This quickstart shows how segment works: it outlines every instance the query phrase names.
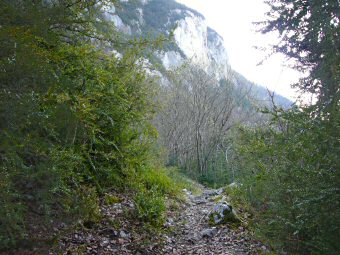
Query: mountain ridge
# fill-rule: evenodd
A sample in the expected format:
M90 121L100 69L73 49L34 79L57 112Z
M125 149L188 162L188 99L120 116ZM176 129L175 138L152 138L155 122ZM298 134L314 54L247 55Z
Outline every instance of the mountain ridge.
M213 28L209 27L203 15L197 11L173 0L120 0L115 8L104 13L107 20L113 21L118 30L132 37L141 37L146 36L156 37L161 34L168 36L173 32L173 41L165 45L164 48L153 55L157 60L167 70L175 69L189 60L192 63L199 66L208 73L213 74L219 81L230 78L230 73L232 68L228 60L228 53L224 43L223 37L216 32ZM267 89L260 85L254 83L245 78L246 74L238 74L233 79L235 84L241 84L253 87L253 97L261 101L267 101L268 106L270 99ZM275 99L276 103L287 109L292 105L292 101L278 94Z

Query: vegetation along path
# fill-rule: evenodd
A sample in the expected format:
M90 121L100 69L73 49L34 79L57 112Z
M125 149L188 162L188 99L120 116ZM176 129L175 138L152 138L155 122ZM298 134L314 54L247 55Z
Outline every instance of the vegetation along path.
M185 189L183 191L185 196L182 202L174 208L168 212L166 221L160 234L157 234L153 231L147 231L143 230L143 223L134 220L133 217L126 217L128 213L133 216L134 204L128 197L121 197L120 202L109 205L102 204L100 210L104 216L100 223L94 226L82 227L75 231L66 235L60 239L57 250L51 250L49 254L92 254L147 255L171 254L178 255L196 254L209 255L221 255L262 254L269 251L267 247L260 242L254 240L250 232L241 224L211 224L214 219L210 216L219 205L226 205L227 195L222 189L213 190L205 188L201 186L202 192L198 195L194 195L189 191ZM115 196L120 194L111 194Z
M63 236L58 242L58 249L50 250L49 254L92 254L147 255L172 254L177 255L198 254L207 255L211 254L215 255L222 254L226 255L255 254L263 254L269 251L267 247L261 243L253 239L251 233L241 224L230 224L230 223L215 225L210 224L214 219L211 218L212 213L220 204L228 204L223 202L227 197L226 193L221 189L214 190L205 188L201 186L202 192L198 195L194 195L189 191L185 189L183 190L185 197L182 203L174 210L169 210L164 227L164 231L160 234L156 234L152 231L144 229L141 223L126 215L135 211L134 203L126 197L122 198L119 202L109 205L102 204L100 209L104 217L100 223L93 226L82 227Z

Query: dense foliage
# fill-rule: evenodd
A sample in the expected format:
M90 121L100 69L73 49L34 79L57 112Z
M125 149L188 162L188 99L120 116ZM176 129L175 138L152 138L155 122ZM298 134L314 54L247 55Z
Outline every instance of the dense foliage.
M277 250L287 252L291 254L338 254L340 250L339 242L340 226L339 216L340 212L340 168L339 161L340 147L339 66L339 1L291 1L281 0L268 2L272 10L268 14L268 21L264 23L263 32L278 31L281 37L280 43L274 47L274 51L284 53L289 59L294 60L297 69L303 71L307 74L296 86L303 92L311 93L316 100L314 104L303 107L295 107L287 111L275 107L266 113L271 114L271 121L267 129L262 127L243 129L240 135L240 140L235 140L237 151L239 155L238 166L243 184L241 191L243 197L253 209L254 217L254 225L258 232L271 242Z
M162 213L164 205L162 196L167 192L173 192L175 188L156 183L162 179L162 183L170 180L164 175L153 182L149 181L153 173L159 175L150 164L149 149L157 134L150 123L154 110L153 83L146 75L140 60L142 50L131 44L122 45L116 38L117 33L112 30L113 25L100 18L102 10L111 1L73 1L69 0L47 1L11 1L1 1L0 8L0 70L0 176L0 248L28 245L34 240L48 238L50 231L58 222L77 223L79 219L95 221L100 217L98 209L98 198L105 190L115 188L130 188L145 191L148 183L155 187L144 196L143 214L139 216L157 224ZM123 48L124 55L119 58L106 52L112 47ZM140 196L135 199L137 205L141 203Z
M241 175L243 195L253 208L254 218L254 225L262 236L271 241L275 248L298 254L336 254L340 247L337 239L340 229L339 215L340 211L340 194L339 189L340 181L338 156L340 152L339 141L334 138L338 135L339 125L327 123L320 119L316 118L311 119L307 111L301 111L295 109L288 112L280 112L280 116L275 116L271 127L267 129L259 128L242 131L238 143L242 144L237 151L239 155L237 164Z

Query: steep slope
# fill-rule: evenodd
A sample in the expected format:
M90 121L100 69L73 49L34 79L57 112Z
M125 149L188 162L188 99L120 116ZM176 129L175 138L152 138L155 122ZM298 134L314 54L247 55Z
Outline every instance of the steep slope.
M196 11L189 8L172 0L153 0L149 1L120 1L117 7L106 11L105 16L107 19L113 21L119 30L131 36L143 36L154 37L160 34L168 35L173 31L173 43L166 44L164 49L156 53L156 56L167 70L180 66L184 61L189 59L193 63L202 67L209 72L215 72L217 78L221 79L229 74L228 57L224 44L223 38L211 28L207 26L204 16Z
M256 98L259 102L263 102L268 105L270 100L266 88L255 84L246 79L243 75L236 73L231 74L231 68L228 62L228 56L223 39L218 33L208 26L206 21L203 15L196 11L172 0L120 0L117 4L116 8L113 6L104 13L106 19L112 21L120 31L131 37L155 37L160 34L169 35L173 32L173 41L165 45L163 49L154 54L154 61L161 64L167 70L178 67L188 60L192 63L201 67L202 69L215 76L217 80L224 80L233 79L234 84L243 87L252 87L252 98ZM285 108L291 107L291 101L279 95L276 95L276 102Z
M233 74L236 82L239 87L245 87L250 89L251 90L250 97L253 97L250 101L254 102L257 107L265 106L270 107L272 107L272 104L270 96L268 94L268 90L264 87L260 85L253 83L248 80L241 74L237 72L234 72ZM274 94L274 100L275 104L280 106L284 109L288 109L292 106L293 102L283 96L282 96L278 94Z

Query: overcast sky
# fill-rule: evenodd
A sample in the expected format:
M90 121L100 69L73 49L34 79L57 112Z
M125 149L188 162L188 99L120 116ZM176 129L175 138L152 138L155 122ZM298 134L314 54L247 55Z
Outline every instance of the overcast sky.
M264 20L264 13L268 10L268 6L261 0L176 0L198 11L204 15L207 21L207 25L217 31L224 39L229 57L229 61L233 69L241 73L248 79L254 82L267 87L274 91L291 99L295 99L295 92L290 88L290 84L298 80L299 76L297 72L287 67L284 57L277 54L271 57L261 65L257 66L258 63L265 58L268 53L263 52L254 48L254 46L267 46L270 44L274 44L277 39L276 34L267 35L263 35L255 31L256 29L252 22Z

